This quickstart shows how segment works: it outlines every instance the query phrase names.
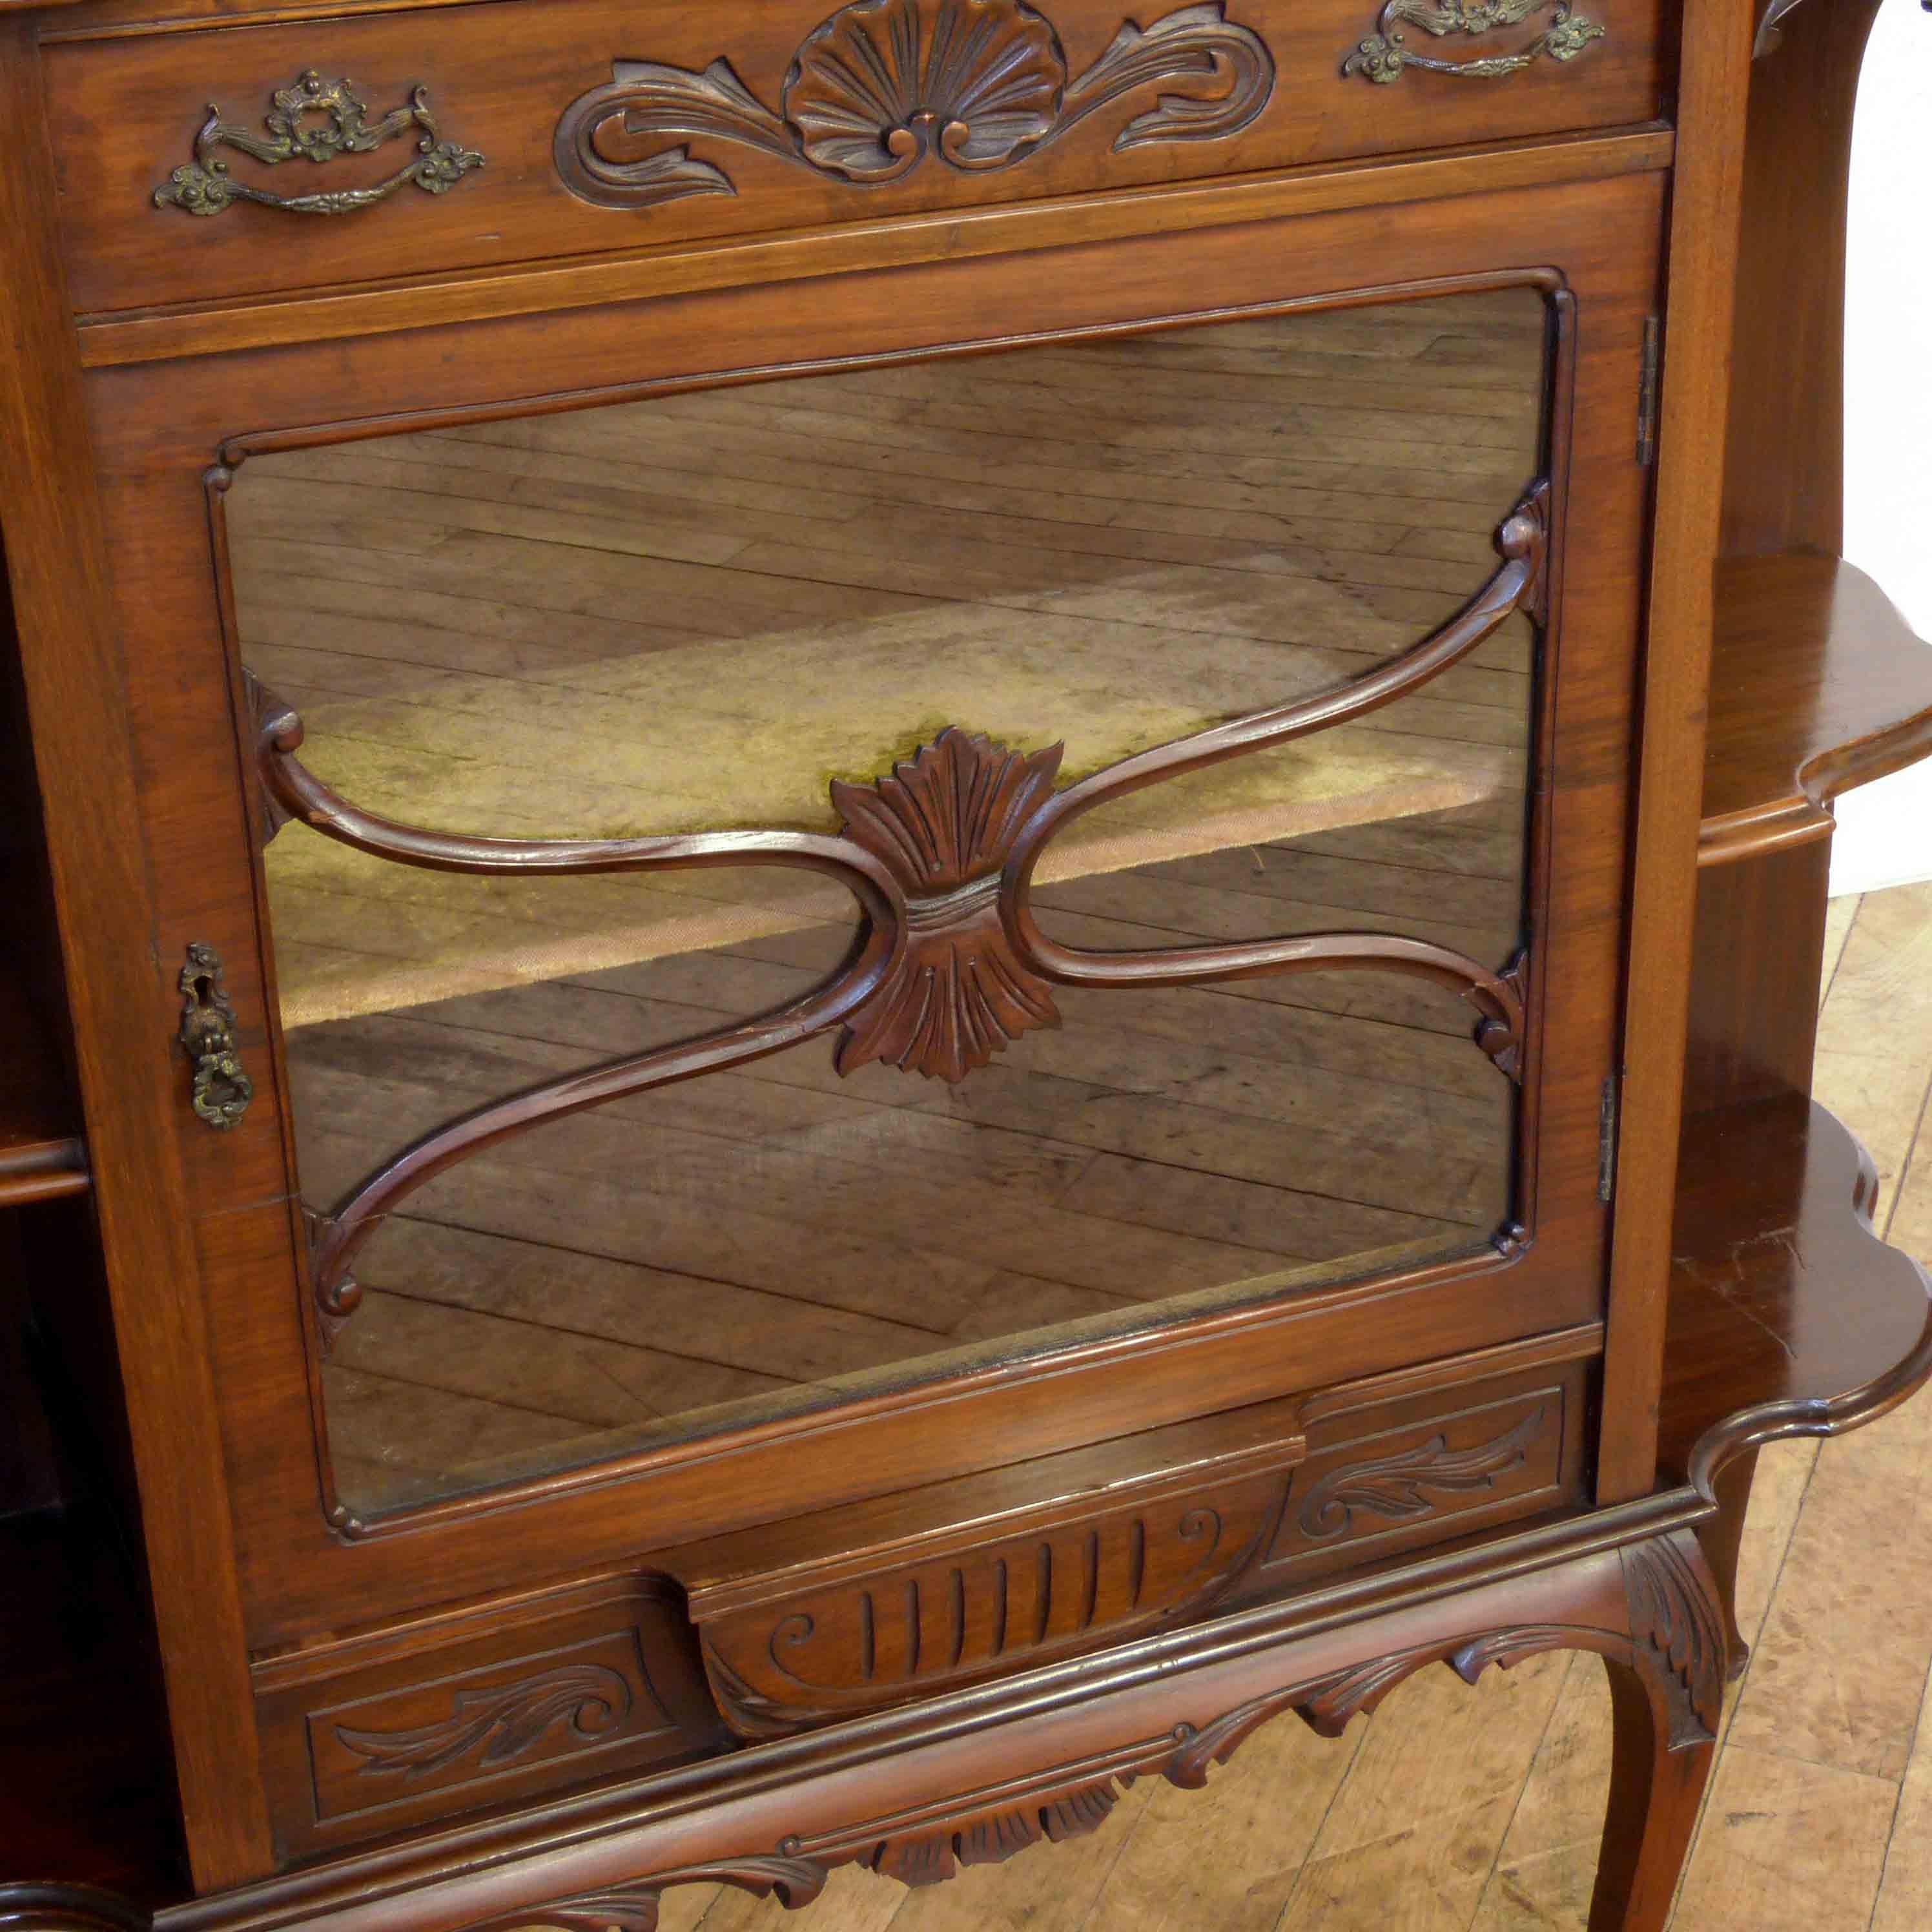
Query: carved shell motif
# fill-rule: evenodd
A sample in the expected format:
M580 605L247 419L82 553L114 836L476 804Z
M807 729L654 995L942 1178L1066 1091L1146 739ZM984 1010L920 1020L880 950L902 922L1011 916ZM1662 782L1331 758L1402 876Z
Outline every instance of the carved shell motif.
M908 944L878 989L847 1021L835 1063L842 1075L875 1060L956 1082L1025 1030L1059 1024L1048 986L1018 958L1004 929L999 906L1000 871L1026 821L1051 794L1064 747L1058 745L1026 757L982 736L952 728L871 788L835 781L830 791L845 836L874 855L891 871L908 895Z
M781 114L800 134L802 156L814 166L858 180L884 182L909 172L935 145L947 161L964 170L1000 167L1048 135L1059 118L1067 72L1057 36L1048 20L1018 0L945 0L934 14L929 44L923 47L919 0L862 0L827 19L801 46L782 90Z

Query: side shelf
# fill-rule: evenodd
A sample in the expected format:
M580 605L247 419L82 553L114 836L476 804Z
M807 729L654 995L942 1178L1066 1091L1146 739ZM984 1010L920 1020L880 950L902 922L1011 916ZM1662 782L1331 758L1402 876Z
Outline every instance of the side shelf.
M1864 1150L1831 1113L1796 1094L1688 1116L1684 1123L1673 1244L1672 1280L1660 1425L1660 1474L1665 1481L1688 1478L1706 1490L1724 1463L1764 1442L1790 1436L1835 1435L1876 1419L1906 1400L1932 1375L1932 1282L1912 1258L1878 1240L1869 1223L1876 1180Z
M1828 836L1830 801L1844 791L1895 771L1932 752L1932 652L1869 576L1839 558L1792 552L1721 560L1717 567L1717 598L1700 862L1708 867Z

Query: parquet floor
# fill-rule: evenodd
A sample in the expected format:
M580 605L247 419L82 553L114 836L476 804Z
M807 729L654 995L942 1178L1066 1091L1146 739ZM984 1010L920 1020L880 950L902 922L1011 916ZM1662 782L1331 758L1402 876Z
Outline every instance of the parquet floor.
M862 1870L842 1870L807 1918L784 1919L776 1904L694 1888L666 1896L663 1932L809 1926L810 1932L1580 1932L1585 1922L1609 1757L1607 1690L1594 1658L1552 1656L1488 1676L1472 1691L1443 1671L1424 1672L1339 1742L1322 1742L1290 1718L1265 1728L1199 1793L1146 1780L1130 1791L1099 1834L914 1893ZM1674 1919L1675 1932L1924 1932L1932 1909L1932 1394L1840 1442L1778 1445L1763 1456L1745 1542L1739 1611L1754 1656L1727 1701L1721 1750ZM1816 1090L1870 1149L1881 1177L1877 1225L1895 1243L1932 1262L1932 884L1834 902L1824 988Z

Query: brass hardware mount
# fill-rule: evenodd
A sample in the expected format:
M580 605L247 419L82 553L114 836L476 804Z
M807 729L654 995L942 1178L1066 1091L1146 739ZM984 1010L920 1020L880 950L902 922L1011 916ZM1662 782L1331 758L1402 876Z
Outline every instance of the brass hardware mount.
M424 86L412 88L408 104L391 110L372 127L367 120L368 110L349 80L326 80L313 69L274 94L264 123L266 136L223 120L218 104L208 104L208 118L195 136L194 160L174 170L168 181L152 191L155 206L175 206L200 218L217 214L239 200L298 213L336 215L370 206L410 182L432 195L444 194L466 172L484 165L483 154L441 139ZM386 179L368 187L280 196L236 179L213 150L232 146L272 166L298 158L320 166L346 154L368 152L415 130L418 158Z
M182 996L182 1015L178 1037L194 1069L190 1101L196 1115L213 1129L226 1131L238 1124L253 1098L252 1083L242 1067L234 1034L235 1012L223 987L223 964L215 949L203 943L190 944L178 983Z

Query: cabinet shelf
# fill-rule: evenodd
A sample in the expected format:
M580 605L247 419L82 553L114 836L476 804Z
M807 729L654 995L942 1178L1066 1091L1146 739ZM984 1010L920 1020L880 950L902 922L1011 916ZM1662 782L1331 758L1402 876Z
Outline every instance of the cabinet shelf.
M45 1034L30 1022L20 1027L0 1052L0 1208L85 1192L90 1184L83 1146L70 1114L71 1091ZM16 1015L26 1009L18 986L6 992L6 1005Z
M1684 1123L1674 1228L1671 1295L1660 1424L1660 1474L1665 1481L1700 1474L1735 1451L1784 1436L1836 1434L1885 1414L1917 1388L1932 1360L1932 1285L1913 1259L1878 1240L1868 1221L1876 1179L1864 1149L1828 1112L1799 1094L1693 1114Z
M1920 640L1870 576L1838 558L1792 552L1722 560L1717 566L1715 623L1699 862L1717 864L1804 842L1829 831L1829 801L1845 790L1891 773L1932 751L1932 648Z

